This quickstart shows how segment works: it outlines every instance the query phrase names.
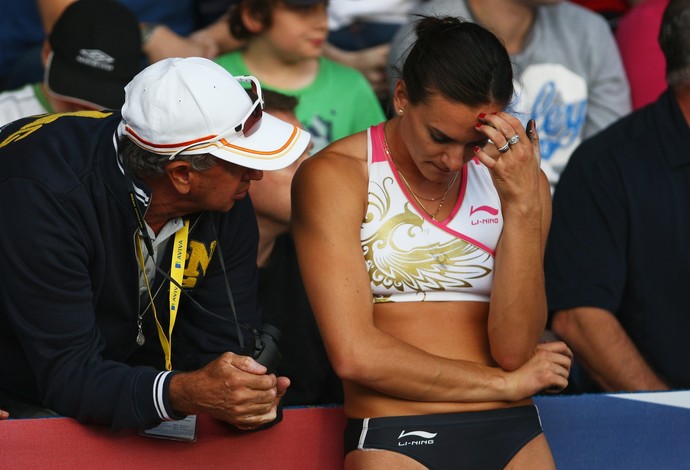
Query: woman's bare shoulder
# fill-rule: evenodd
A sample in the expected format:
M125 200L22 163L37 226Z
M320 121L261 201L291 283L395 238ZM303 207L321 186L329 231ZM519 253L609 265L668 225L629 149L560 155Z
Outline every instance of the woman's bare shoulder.
M367 151L367 132L363 131L338 140L330 144L321 150L301 164L299 173L318 173L319 178L341 177L345 174L352 178L361 177L366 177Z
M366 209L368 178L367 157L367 140L366 131L336 141L302 163L293 179L292 188L293 219L302 217L315 211L320 221L314 223L334 224L344 222L345 218L350 218L354 221L361 220ZM339 220L330 220L326 214L331 214Z

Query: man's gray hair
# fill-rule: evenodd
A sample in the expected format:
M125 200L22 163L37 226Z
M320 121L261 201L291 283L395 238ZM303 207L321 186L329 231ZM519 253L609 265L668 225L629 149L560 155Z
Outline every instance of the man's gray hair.
M167 156L154 153L140 147L127 137L123 136L119 142L119 152L122 158L124 166L135 176L140 179L148 177L160 176L165 174L165 168L170 162ZM189 162L192 168L197 171L205 171L217 164L217 160L212 154L186 155L180 154L175 157L175 161L184 161Z
M666 79L668 84L672 86L677 85L690 84L690 0L671 0L664 12L658 39L666 60Z

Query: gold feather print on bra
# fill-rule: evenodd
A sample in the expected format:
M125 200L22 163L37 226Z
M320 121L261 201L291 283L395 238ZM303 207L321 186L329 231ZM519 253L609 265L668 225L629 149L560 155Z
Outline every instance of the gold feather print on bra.
M403 211L397 214L391 214L391 201L387 188L394 184L393 178L387 177L382 180L382 185L374 184L370 186L368 211L363 226L363 233L366 233L367 224L377 228L375 232L362 239L362 248L372 286L379 286L394 292L413 291L419 292L442 291L447 289L460 290L473 287L473 281L491 275L490 262L491 255L484 250L454 235L436 227L413 210L407 200L403 206Z

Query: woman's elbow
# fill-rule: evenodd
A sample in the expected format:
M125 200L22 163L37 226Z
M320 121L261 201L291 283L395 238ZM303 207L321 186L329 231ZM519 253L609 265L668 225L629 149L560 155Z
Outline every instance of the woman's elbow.
M330 359L333 369L338 377L342 380L354 382L359 382L368 375L368 361L358 354L349 352L347 353L336 353L332 354Z
M510 372L518 369L527 362L533 353L533 349L525 350L522 348L491 347L491 354L494 360L499 367L504 370Z

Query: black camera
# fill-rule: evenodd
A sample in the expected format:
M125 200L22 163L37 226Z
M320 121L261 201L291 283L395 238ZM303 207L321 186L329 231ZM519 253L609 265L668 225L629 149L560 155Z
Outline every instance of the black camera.
M268 369L267 374L275 373L277 367L281 360L282 356L278 347L278 342L281 336L280 330L274 326L269 324L263 324L260 333L256 332L254 336L254 348L252 356L257 362L263 365Z

